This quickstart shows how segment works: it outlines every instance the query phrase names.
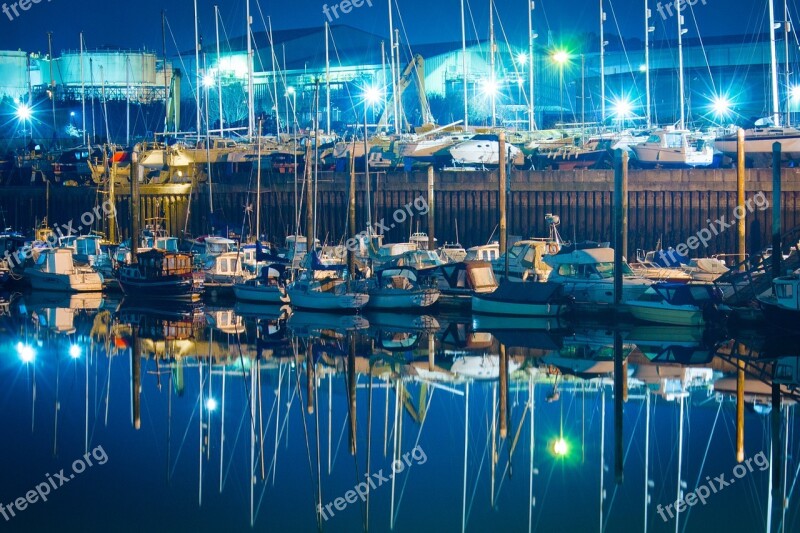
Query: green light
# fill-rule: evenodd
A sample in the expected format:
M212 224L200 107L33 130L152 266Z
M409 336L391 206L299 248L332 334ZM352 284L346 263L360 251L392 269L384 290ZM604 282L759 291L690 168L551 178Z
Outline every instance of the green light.
M556 456L563 457L567 456L568 450L568 445L566 441L563 437L559 437L554 444L554 452Z

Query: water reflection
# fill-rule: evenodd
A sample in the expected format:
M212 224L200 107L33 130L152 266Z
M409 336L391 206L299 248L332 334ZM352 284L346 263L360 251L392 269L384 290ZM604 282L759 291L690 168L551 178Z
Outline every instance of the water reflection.
M30 531L62 524L65 517L85 516L81 530L118 530L131 523L158 530L370 530L688 531L729 528L736 531L788 531L800 528L800 514L793 502L800 464L794 405L800 384L796 339L739 330L736 338L702 329L479 318L456 315L419 316L382 313L345 316L293 311L287 306L237 305L233 308L198 306L156 307L84 297L46 298L14 295L0 304L4 429L1 449L7 468L0 501L11 502L53 472L101 444L109 456L109 464L89 472L47 501L5 523L11 530ZM755 468L735 483L671 518L665 510L714 477L731 474L735 465L762 453L771 460L768 469ZM399 464L404 471L387 476Z

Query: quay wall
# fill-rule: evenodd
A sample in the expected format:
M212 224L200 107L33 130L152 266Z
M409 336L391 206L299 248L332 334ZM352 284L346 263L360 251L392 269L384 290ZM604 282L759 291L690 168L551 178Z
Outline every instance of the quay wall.
M720 231L716 219L733 222L736 203L736 171L731 169L693 170L631 170L629 174L629 257L638 249L653 249L660 238L665 246L675 246L713 224L719 234L693 256L735 252L736 234L734 227ZM613 238L613 170L580 170L572 171L514 171L509 174L508 234L525 237L547 235L546 214L551 213L561 216L560 232L565 239L608 241ZM182 185L149 185L140 187L142 218L164 217L172 235L201 235L209 233L211 224L237 234L255 221L255 177L248 183L213 182L213 218L208 184ZM438 172L435 176L435 234L439 243L459 241L466 247L497 239L498 211L498 172L488 172ZM384 219L385 226L395 225L387 234L387 242L406 240L413 231L428 231L428 217L420 215L417 208L400 223L392 214L420 197L427 198L427 173L371 173L372 221ZM284 235L294 231L295 182L292 174L263 173L262 178L262 234L279 243ZM349 175L321 172L317 178L317 237L337 243L345 233ZM45 187L5 187L0 194L0 224L24 231L34 227L47 214L47 193ZM770 243L771 211L762 201L772 202L772 174L770 169L747 169L746 174L746 199L753 199L754 212L747 212L748 251L759 250ZM80 216L106 200L105 192L91 187L50 187L49 221L62 224L74 219L73 227L79 227ZM782 169L782 229L786 231L800 225L800 169ZM118 228L124 237L130 232L130 188L117 187ZM363 173L357 176L357 222L362 229L367 226L366 183ZM305 226L305 212L301 205L300 225ZM297 184L302 199L304 184Z

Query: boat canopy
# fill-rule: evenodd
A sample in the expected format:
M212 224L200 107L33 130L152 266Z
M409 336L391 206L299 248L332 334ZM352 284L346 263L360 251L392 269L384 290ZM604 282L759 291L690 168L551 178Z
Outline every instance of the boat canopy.
M559 265L566 264L572 264L579 265L603 263L614 263L614 249L607 247L599 247L599 244L592 248L576 249L574 245L570 245L562 248L560 252L554 255L550 254L543 257L544 262L554 268Z

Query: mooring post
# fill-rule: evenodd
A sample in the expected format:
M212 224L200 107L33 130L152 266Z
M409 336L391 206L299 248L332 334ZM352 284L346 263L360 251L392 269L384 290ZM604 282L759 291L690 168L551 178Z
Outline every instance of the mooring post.
M614 301L617 311L622 302L623 259L626 255L627 249L627 215L628 207L627 194L628 186L627 182L628 174L628 153L618 148L615 153L614 178L614 265Z
M434 181L435 175L433 166L429 166L427 171L428 185L427 201L428 205L428 250L436 250L435 237L435 232L434 193Z
M781 275L782 246L781 239L781 142L773 143L772 179L773 183L772 204L772 275L773 279Z
M499 250L501 254L505 254L507 250L507 231L506 208L506 173L505 162L506 156L505 149L506 151L505 132L500 132L498 136L498 153L499 175L498 204L500 213L499 228Z
M137 247L139 234L140 220L140 206L139 183L139 145L135 145L131 157L131 191L130 195L131 207L131 233L130 237L131 263L137 263Z
M742 213L746 213L745 206L745 152L744 148L745 144L745 131L740 127L737 132L737 205ZM737 220L737 232L738 238L737 245L738 261L743 271L744 267L744 262L746 258L746 214Z

